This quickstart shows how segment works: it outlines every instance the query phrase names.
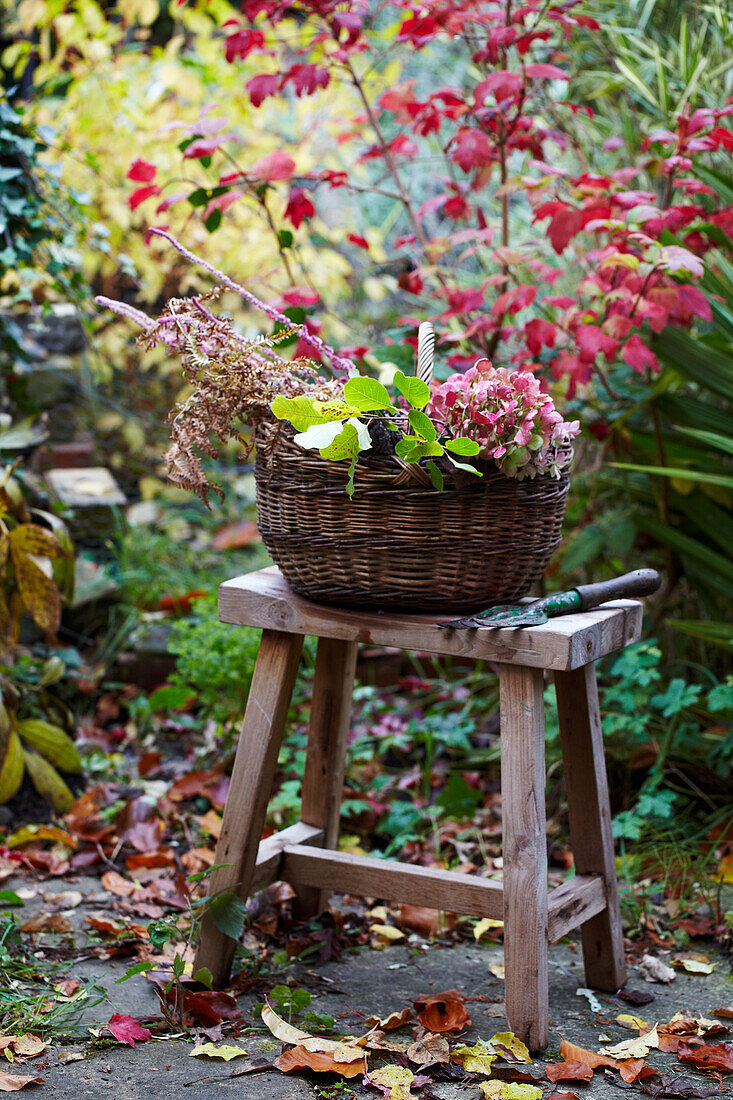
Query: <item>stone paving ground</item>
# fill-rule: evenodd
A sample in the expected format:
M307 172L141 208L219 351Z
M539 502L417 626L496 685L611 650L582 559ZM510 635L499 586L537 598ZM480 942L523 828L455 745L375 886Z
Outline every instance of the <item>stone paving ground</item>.
M84 1042L56 1047L42 1058L17 1067L17 1073L40 1075L47 1083L28 1093L39 1096L50 1087L56 1100L112 1096L119 1100L137 1100L160 1095L173 1100L204 1100L235 1095L241 1100L322 1100L379 1099L382 1095L351 1080L338 1089L332 1076L286 1076L274 1070L247 1076L231 1077L238 1064L191 1057L192 1041L185 1039L152 1040L132 1048L115 1045L88 1048ZM418 994L456 988L465 996L473 1025L460 1035L469 1043L507 1029L502 1014L503 982L489 971L489 964L503 961L500 944L463 944L444 948L422 944L415 946L395 944L380 951L365 947L337 962L288 968L288 980L311 992L311 1010L332 1014L343 1033L364 1030L358 1019L373 1013L382 1016L410 1005ZM597 994L603 1011L594 1014L587 999L575 993L584 983L579 943L571 941L550 948L551 1045L545 1056L534 1059L534 1071L539 1078L545 1061L558 1061L561 1038L598 1051L600 1034L607 1033L617 1042L634 1036L614 1022L620 1011L640 1014L645 1020L664 1022L683 1009L694 1015L709 1015L715 1006L733 1004L733 985L729 961L708 951L717 964L711 976L680 973L669 986L644 982L632 964L626 988L653 992L656 1000L638 1010L611 995ZM157 1014L160 1008L152 986L141 974L116 985L128 963L125 959L93 960L70 965L70 975L94 978L106 991L106 1000L87 1011L83 1022L94 1027L106 1023L113 1011L139 1017ZM84 916L105 901L96 878L77 882L38 882L39 898L29 900L22 916L26 919L43 906L42 896L72 889L84 891L85 903L67 914L76 928L82 928ZM618 1096L620 1086L632 1100L646 1095L639 1086L626 1086L596 1070L592 1083L557 1084L557 1091L570 1090L591 1100ZM440 1100L479 1100L479 1089L466 1083L436 1082L431 1089ZM264 1032L236 1040L252 1054L276 1048ZM675 1072L675 1055L652 1051L647 1061L669 1073ZM700 1087L716 1083L704 1074L685 1068L681 1076ZM245 1015L263 995L247 993L237 999ZM720 1096L733 1094L733 1076L720 1089ZM85 1051L83 1060L65 1061L69 1054ZM547 1095L556 1090L547 1081L539 1080ZM19 883L6 882L3 888L17 888Z

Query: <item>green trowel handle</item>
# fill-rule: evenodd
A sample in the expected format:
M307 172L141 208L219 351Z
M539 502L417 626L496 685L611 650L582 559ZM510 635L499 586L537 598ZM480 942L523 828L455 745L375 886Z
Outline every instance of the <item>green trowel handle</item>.
M650 595L657 591L661 583L661 576L657 571L650 569L640 569L612 579L587 585L578 585L575 590L580 596L580 610L585 610L596 607L606 601L619 598Z

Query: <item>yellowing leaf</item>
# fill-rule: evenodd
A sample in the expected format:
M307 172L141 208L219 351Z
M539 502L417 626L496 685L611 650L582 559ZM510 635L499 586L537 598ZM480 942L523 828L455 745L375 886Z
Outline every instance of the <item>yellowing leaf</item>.
M73 802L73 795L69 788L53 766L36 752L24 751L23 756L24 762L36 790L54 809L59 814L68 812Z
M490 1076L492 1063L500 1056L491 1044L479 1039L473 1047L462 1045L455 1048L452 1053L453 1061L458 1062L468 1073L480 1073Z
M238 1057L247 1055L247 1051L243 1048L233 1045L226 1045L216 1046L212 1041L195 1047L190 1053L188 1057L197 1057L202 1056L210 1058L216 1058L228 1061Z
M503 929L504 926L503 921L496 920L489 918L482 918L475 926L473 930L474 939L478 942L488 932L495 929Z
M530 1084L493 1081L478 1082L478 1086L487 1100L540 1100L543 1095L542 1089Z
M624 1041L614 1046L606 1048L602 1053L621 1060L646 1057L650 1050L659 1048L659 1038L656 1024L650 1031L642 1036Z
M683 957L678 957L672 960L672 964L683 969L689 973L708 974L712 973L716 964L710 962L707 956L700 954L693 954Z
M386 1095L390 1100L416 1100L416 1096L411 1090L411 1085L414 1079L414 1074L408 1069L393 1065L389 1065L368 1073L368 1081L384 1090L389 1089Z
M25 607L37 625L48 635L55 636L59 628L61 615L61 597L53 580L47 576L35 561L25 553L17 550L12 546L16 580L21 598Z
M516 1036L512 1032L496 1033L492 1038L491 1045L500 1050L500 1053L509 1052L516 1061L531 1065L531 1058L527 1046Z
M17 731L23 741L41 754L51 763L64 771L75 774L82 774L82 762L74 742L61 727L41 719L25 719L17 724Z
M370 926L370 931L378 944L382 946L385 946L392 942L396 942L405 939L405 934L400 930L393 926L382 924L375 924Z
M24 771L23 748L15 730L10 730L5 755L0 768L0 806L8 801L18 790L22 781Z
M488 968L490 973L497 978L501 980L505 980L505 963L490 962Z
M617 267L622 267L634 270L638 268L640 262L639 258L630 254L622 253L617 253L604 259L599 265L600 268Z
M27 825L13 833L5 842L7 847L12 849L33 841L48 840L66 845L72 850L76 848L78 842L69 833L58 827L50 825Z
M18 552L49 558L57 558L66 556L66 552L62 548L56 538L50 532L35 524L25 523L14 528L9 534L11 551L14 555Z
M651 1028L651 1024L634 1015L626 1014L621 1014L616 1017L616 1022L623 1027L632 1030L642 1030Z

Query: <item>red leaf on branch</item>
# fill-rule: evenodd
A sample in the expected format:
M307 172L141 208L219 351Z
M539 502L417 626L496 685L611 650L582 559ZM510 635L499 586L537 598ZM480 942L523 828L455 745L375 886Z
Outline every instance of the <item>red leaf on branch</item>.
M183 154L184 159L199 159L211 155L223 146L226 142L230 140L231 135L225 134L197 139L190 143L186 148Z
M581 361L593 364L599 352L603 352L607 360L611 361L615 356L618 350L618 342L605 334L598 326L583 324L578 327L575 334Z
M486 96L489 92L493 92L497 103L518 97L522 84L521 76L513 72L502 70L492 72L488 77L480 81L474 92L474 105L475 109L483 107Z
M550 348L554 347L557 330L555 325L541 318L534 318L525 325L524 332L526 345L531 355L535 356L539 355L543 346Z
M285 86L288 82L292 82L298 97L315 93L319 88L323 89L327 87L330 81L330 74L328 69L312 64L295 64L282 76L281 87Z
M432 15L414 15L402 24L397 36L398 41L409 40L416 48L420 49L435 38L440 28L437 22Z
M177 192L164 199L156 208L156 215L163 213L169 209L169 208L187 197L186 192Z
M659 371L659 363L656 355L644 342L638 334L633 334L624 345L621 354L623 360L637 372L642 373L648 368L655 372Z
M248 28L244 28L227 37L225 41L225 57L227 62L232 63L237 59L245 59L253 49L261 49L265 44L264 33Z
M521 284L505 292L496 299L491 308L491 313L500 318L505 312L512 316L534 302L537 294L537 288L528 284Z
M156 166L139 158L138 157L131 165L126 175L127 178L135 182L144 183L150 183L154 180L157 170Z
M135 1041L142 1042L151 1039L151 1031L140 1025L132 1016L116 1013L110 1017L109 1023L101 1030L108 1030L118 1041L134 1047Z
M156 185L151 185L136 189L128 198L128 204L131 210L135 210L143 202L149 198L160 193L161 188Z
M260 179L271 182L289 179L295 172L295 162L289 154L276 150L259 159L252 165L251 174Z
M556 79L569 81L570 77L568 73L553 65L545 63L533 63L525 67L525 72L527 76L533 79Z
M347 240L358 247L366 251L369 251L369 243L365 237L353 233L349 233L345 236Z
M310 198L304 189L300 188L291 189L287 204L285 208L284 215L296 229L299 228L303 221L311 218L315 213L315 208Z
M279 74L260 74L251 78L246 82L245 87L249 95L252 105L257 108L261 106L265 99L276 94L280 87L281 78Z
M469 172L474 168L490 164L493 158L492 148L486 134L481 130L469 128L461 128L455 139L452 158L464 172Z

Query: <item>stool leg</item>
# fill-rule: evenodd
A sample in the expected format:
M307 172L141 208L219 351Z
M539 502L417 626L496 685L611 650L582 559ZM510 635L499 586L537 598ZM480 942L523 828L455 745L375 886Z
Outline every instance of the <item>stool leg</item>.
M252 679L242 730L237 749L230 788L223 814L222 831L216 848L215 865L224 865L212 874L208 890L210 895L231 890L243 898L247 898L254 870L288 710L302 650L303 639L301 635L264 630ZM222 986L228 979L237 942L217 929L208 912L204 916L194 968L206 967L211 971L215 986Z
M607 908L583 924L581 930L586 980L588 985L601 990L616 991L625 982L626 970L619 905L607 780L595 670L593 662L578 669L555 673L555 680L569 816L570 833L576 872L580 874L601 874L606 882Z
M533 1052L545 1049L548 1043L548 961L547 858L546 845L543 674L541 669L500 665L501 766L504 888L504 921L506 1018L510 1028Z
M345 760L350 723L354 680L358 647L356 643L320 637L318 643L306 758L302 790L301 822L324 830L323 847L334 848L337 842ZM328 906L330 892L314 887L296 887L296 913L302 920L315 915Z

